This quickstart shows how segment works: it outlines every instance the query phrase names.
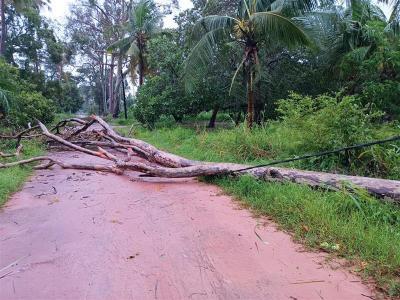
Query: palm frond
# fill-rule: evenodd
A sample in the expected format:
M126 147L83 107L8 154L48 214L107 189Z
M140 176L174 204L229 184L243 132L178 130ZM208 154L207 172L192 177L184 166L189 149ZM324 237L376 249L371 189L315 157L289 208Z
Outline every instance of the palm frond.
M205 32L213 31L217 29L223 28L226 29L232 27L238 20L232 17L228 16L211 15L202 18L198 21L196 23L193 28L192 33L192 39L199 39L204 33Z
M270 11L280 12L282 14L289 17L299 16L310 12L315 10L321 3L320 1L312 0L277 0L273 1L269 10ZM330 2L334 0L326 0L323 2ZM327 5L326 3L322 5Z
M236 70L233 77L232 76L231 84L229 90L229 95L231 95L234 84L237 76L239 72L242 68L244 64L246 61L247 57L244 57L243 59Z
M219 28L205 33L192 50L187 58L185 62L184 70L185 81L185 85L188 90L191 90L192 88L193 79L197 77L204 67L208 65L213 59L219 43L224 40L228 32L222 28Z
M272 39L277 40L283 43L288 47L300 45L311 45L311 41L304 31L291 19L283 16L278 13L274 12L259 12L261 13L256 13L251 16L250 21L253 23L258 34L266 36Z
M107 51L109 52L118 51L124 53L128 50L133 42L133 37L126 37L111 44L111 45L107 47Z

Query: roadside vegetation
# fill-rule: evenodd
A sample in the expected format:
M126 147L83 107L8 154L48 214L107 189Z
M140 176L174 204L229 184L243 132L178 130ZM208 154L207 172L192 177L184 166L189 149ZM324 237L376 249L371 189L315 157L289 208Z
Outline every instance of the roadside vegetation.
M81 0L72 5L61 39L55 33L54 25L40 14L48 1L5 1L1 7L0 62L0 132L11 133L33 125L39 120L48 124L81 112L102 115L122 132L147 141L161 148L189 158L207 161L258 164L339 148L400 135L400 75L399 0L389 1L390 15L385 15L383 7L386 0L321 1L307 0L280 1L242 0L194 0L192 8L181 11L175 17L176 29L163 28L163 20L175 7L176 0L167 5L158 5L154 0L116 1ZM270 217L306 245L345 257L364 275L373 277L387 295L400 296L400 209L394 205L382 203L359 190L330 192L297 185L260 182L249 177L238 178L208 178L257 212ZM293 168L400 180L400 141L297 162L284 165ZM29 166L0 170L0 205L20 186L30 173ZM21 158L35 156L45 150L39 145L25 139ZM11 153L15 150L9 141L0 139L0 151ZM0 163L13 160L0 157Z
M29 166L18 166L12 168L2 169L0 172L0 207L3 206L6 201L11 194L17 191L31 174L33 169ZM10 162L22 159L30 158L36 156L42 155L44 151L43 147L40 143L32 141L24 141L23 145L23 149L19 157L7 158L0 158L0 163ZM7 153L15 153L15 142L13 141L11 142L5 142L0 144L0 152Z

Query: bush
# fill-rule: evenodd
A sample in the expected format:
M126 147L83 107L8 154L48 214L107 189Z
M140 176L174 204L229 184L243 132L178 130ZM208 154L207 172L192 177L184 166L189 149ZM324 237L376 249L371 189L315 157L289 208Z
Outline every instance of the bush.
M347 96L342 98L338 95L334 97L324 95L313 98L300 96L292 93L288 99L282 100L278 103L278 110L281 115L281 122L278 134L288 129L291 131L291 141L295 146L292 154L310 153L330 150L384 138L389 136L398 135L400 131L398 126L385 126L376 122L383 114L372 108L365 108L359 105L358 99L354 96ZM395 154L400 143L393 143L369 148L348 151L335 155L308 160L301 164L309 168L317 167L323 170L337 170L348 173L399 178L400 174L400 157Z
M191 99L184 93L183 89L176 89L176 87L171 85L163 76L153 76L147 80L145 84L139 89L134 108L133 109L133 115L139 122L151 128L154 128L156 122L159 120L161 116L172 116L176 122L182 122L185 114L189 113L191 111L192 107Z
M358 105L354 97L337 97L321 96L313 98L292 94L289 98L279 102L280 119L254 128L250 132L244 125L233 129L221 129L210 132L203 129L192 129L179 127L166 129L162 128L149 133L137 131L138 137L160 145L164 148L170 149L179 154L194 159L210 161L220 161L244 163L262 163L348 146L373 140L382 139L400 134L400 126L393 123L381 124L375 121L382 114L375 112L370 113ZM400 179L400 142L365 148L360 150L305 160L285 165L303 169L344 173L355 175L382 177Z
M361 103L367 107L376 108L386 112L390 119L395 119L400 117L400 82L388 80L380 83L378 82L367 82L363 84L363 90L359 97Z
M29 92L23 91L17 96L10 112L10 118L13 125L17 125L26 126L30 122L34 122L35 120L39 120L42 122L47 123L51 122L54 118L54 107L52 102L44 97L41 93L35 92Z
M36 86L28 82L21 78L19 70L0 59L0 90L3 97L0 100L0 121L8 126L26 126L28 122L32 122L38 119L44 122L51 122L54 116L53 104L50 100L44 97L41 93L36 90Z

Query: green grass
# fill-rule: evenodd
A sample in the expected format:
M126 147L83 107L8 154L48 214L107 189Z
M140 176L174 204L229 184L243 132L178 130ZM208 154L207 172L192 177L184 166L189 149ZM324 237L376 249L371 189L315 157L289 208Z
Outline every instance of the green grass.
M360 190L355 196L345 192L332 192L312 189L308 187L294 184L283 184L262 182L250 177L243 177L237 180L226 178L210 179L212 183L219 185L228 193L239 199L258 213L271 217L283 228L294 234L295 238L311 248L323 250L348 259L355 267L361 276L374 278L378 287L390 296L400 296L400 208L392 204L386 204L368 196ZM191 129L179 127L161 128L151 131L136 127L134 131L135 137L145 140L164 150L193 159L211 161L243 162L252 163L265 161L294 153L297 146L289 143L295 139L287 140L288 136L273 136L280 131L263 132L261 128L255 130L250 134L243 128L208 132L203 129ZM126 129L118 129L126 134Z
M259 214L268 215L284 229L293 233L295 239L314 249L320 249L348 259L363 278L372 277L376 280L378 286L391 296L400 296L400 208L390 204L384 204L374 199L363 196L350 197L347 193L339 192L317 191L305 186L301 186L294 184L282 184L262 182L246 176L236 180L224 178L211 180L230 194L241 200Z
M299 133L278 123L271 123L265 126L254 128L251 135L244 126L231 129L221 129L208 131L202 126L191 128L179 126L162 127L152 131L146 130L136 124L133 131L136 137L147 140L151 143L156 143L160 146L192 159L227 162L233 162L253 164L265 163L275 160L284 159L325 150L333 148L309 149L303 143L305 133ZM312 170L338 172L352 175L369 176L393 179L400 179L400 142L392 143L382 146L376 146L351 153L352 160L349 166L345 156L335 155L287 164L286 166ZM400 134L400 127L396 125L386 125L375 128L370 140L381 139ZM127 134L130 128L121 129L121 132Z
M21 167L16 167L4 169L0 169L0 207L5 203L11 194L19 190L22 185L30 175L32 172L32 166L19 166ZM24 148L22 154L19 159L24 159L43 154L44 151L41 145L35 142L29 141L23 141ZM7 153L11 153L15 152L15 145L10 142L6 142L2 141L0 144L0 151ZM4 163L11 162L16 160L16 158L0 158L0 163Z

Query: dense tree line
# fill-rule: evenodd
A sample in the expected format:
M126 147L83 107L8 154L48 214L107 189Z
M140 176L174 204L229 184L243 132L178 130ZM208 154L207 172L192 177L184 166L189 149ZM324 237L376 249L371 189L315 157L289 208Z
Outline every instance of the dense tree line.
M123 111L132 115L139 121L151 127L163 116L170 117L179 122L203 112L211 112L208 126L213 127L219 113L223 112L237 123L247 120L248 127L279 117L278 100L287 98L291 92L306 96L331 95L339 104L345 96L354 96L356 104L371 111L382 111L381 121L398 119L400 108L399 64L400 60L398 29L398 5L394 2L392 14L387 18L381 8L382 2L377 4L369 0L353 0L342 4L333 0L324 1L306 0L287 1L245 0L193 0L193 8L181 12L175 17L176 29L164 29L163 18L178 6L176 0L167 5L151 0L85 0L77 2L72 6L62 40L55 36L53 26L40 15L40 8L49 5L47 1L27 0L5 1L1 3L1 36L0 51L2 56L4 72L12 66L17 80L29 86L26 91L37 93L48 107L47 112L76 112L83 106L88 112L119 117ZM11 114L24 106L19 90L12 87L5 81L0 84L0 108L3 122L18 123L40 116L36 114L17 121Z
M76 112L82 106L83 100L79 92L77 79L69 72L64 69L71 63L74 53L70 46L55 36L54 30L49 21L40 15L40 9L48 4L47 1L35 1L22 0L18 1L1 1L1 19L0 66L2 77L0 81L0 120L7 125L18 126L25 126L37 118L46 121L51 121L55 112Z
M215 114L222 111L231 113L233 120L241 120L246 114L251 127L253 120L259 123L277 116L276 105L278 100L286 98L292 90L300 94L314 96L324 94L335 95L339 103L345 95L354 95L359 104L372 110L378 109L384 113L384 118L390 120L399 118L399 40L396 28L397 17L395 9L390 19L386 17L379 5L369 1L350 1L345 7L331 0L325 3L310 1L193 1L194 7L181 13L176 19L179 28L152 38L146 54L149 59L154 58L145 85L139 89L134 108L135 117L142 122L151 126L163 115L172 115L176 121L180 121L186 116L195 115L200 112L214 110L209 125L214 126Z

